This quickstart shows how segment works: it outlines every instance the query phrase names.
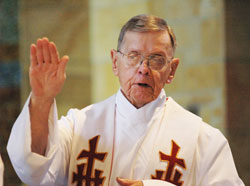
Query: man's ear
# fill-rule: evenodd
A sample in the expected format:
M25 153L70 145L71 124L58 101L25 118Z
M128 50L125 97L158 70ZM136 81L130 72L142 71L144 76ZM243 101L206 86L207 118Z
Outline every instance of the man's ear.
M117 64L118 66L117 61L117 51L113 49L112 49L110 53L111 53L112 65L112 69L115 76L118 76L118 68Z
M171 83L175 75L175 73L179 64L179 58L175 58L170 62L171 68L171 70L166 83L169 84Z

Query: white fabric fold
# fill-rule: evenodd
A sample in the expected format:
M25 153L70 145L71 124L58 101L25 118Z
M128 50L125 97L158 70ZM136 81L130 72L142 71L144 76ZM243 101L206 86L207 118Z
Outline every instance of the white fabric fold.
M41 183L45 176L45 175L49 173L49 168L55 158L56 152L59 147L58 142L56 130L57 126L53 124L57 122L57 113L55 100L51 107L49 115L49 126L50 134L49 132L50 139L47 148L46 152L46 156L42 156L36 153L31 152L31 139L30 118L29 105L30 99L30 95L27 100L21 113L17 119L12 129L11 134L8 141L7 150L11 161L19 177L24 179L22 181L30 185L37 185L37 183Z

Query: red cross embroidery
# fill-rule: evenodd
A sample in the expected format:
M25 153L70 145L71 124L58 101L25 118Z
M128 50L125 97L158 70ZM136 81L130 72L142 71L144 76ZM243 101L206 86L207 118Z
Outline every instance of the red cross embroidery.
M178 186L182 186L183 185L183 181L179 181L182 175L181 171L175 170L175 166L178 165L183 168L185 169L186 168L185 161L184 159L177 158L177 155L180 149L180 148L172 139L172 146L171 155L167 155L160 151L159 153L160 157L160 161L164 161L169 163L168 164L166 171L160 170L156 170L156 176L152 175L151 176L152 179L158 179L162 180L167 181ZM172 175L173 173L174 171L174 175Z
M99 135L89 140L89 151L83 149L77 158L78 160L84 158L86 158L88 160L86 164L85 163L78 165L77 166L77 172L73 172L72 184L73 183L77 182L76 183L77 186L82 186L83 184L86 186L98 186L103 185L105 177L102 177L103 170L94 169L94 163L96 160L103 161L104 161L105 157L106 157L107 153L102 153L96 152L98 140L100 136Z

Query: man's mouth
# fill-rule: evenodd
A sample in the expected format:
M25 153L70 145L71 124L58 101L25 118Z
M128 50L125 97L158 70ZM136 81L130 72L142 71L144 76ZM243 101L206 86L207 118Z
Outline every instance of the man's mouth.
M148 84L144 83L138 83L139 86L146 87L150 87Z

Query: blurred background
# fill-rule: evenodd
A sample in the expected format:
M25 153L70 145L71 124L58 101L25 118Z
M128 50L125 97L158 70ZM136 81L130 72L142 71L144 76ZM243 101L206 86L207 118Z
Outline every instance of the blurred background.
M221 130L229 141L239 175L246 185L250 185L250 77L250 1L241 0L136 0L37 0L0 0L0 144L0 150L5 166L4 181L6 186L17 186L22 184L16 175L9 160L6 150L6 146L11 128L28 96L30 91L28 75L29 61L29 44L36 42L37 38L45 36L56 43L61 55L70 55L70 61L67 67L67 79L62 92L58 95L57 100L59 115L66 114L69 107L82 108L90 104L104 99L117 92L119 85L117 78L113 75L111 67L110 50L117 47L118 36L121 28L128 19L137 14L153 14L164 18L173 29L177 37L178 46L175 56L180 58L180 65L173 83L165 87L166 93L186 108L200 116L209 124Z

